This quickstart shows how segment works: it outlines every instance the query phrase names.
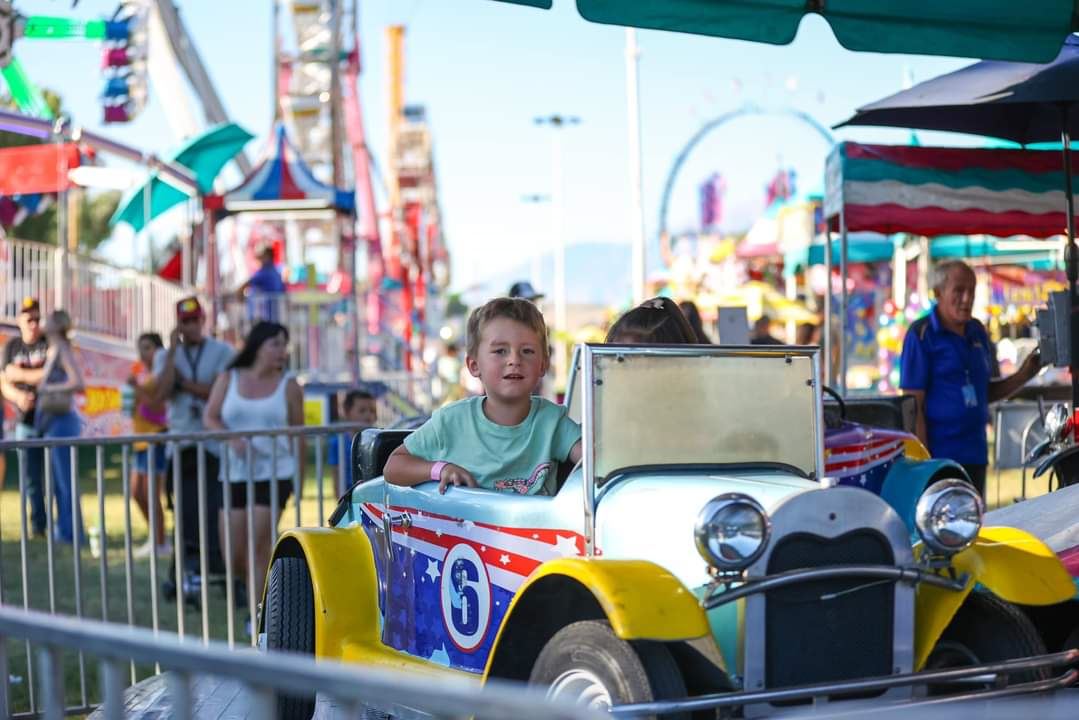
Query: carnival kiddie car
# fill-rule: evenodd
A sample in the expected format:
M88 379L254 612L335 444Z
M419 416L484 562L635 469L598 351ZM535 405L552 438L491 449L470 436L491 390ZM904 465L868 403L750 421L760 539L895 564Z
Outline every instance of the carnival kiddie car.
M512 679L545 686L553 696L633 715L733 709L747 716L766 715L824 699L837 704L883 698L914 701L929 690L971 694L971 677L1004 695L1071 683L1077 652L1049 655L1032 625L1012 603L1047 605L1064 602L1075 593L1071 578L1051 550L1023 530L982 527L982 503L965 482L954 478L933 483L921 496L913 513L922 541L913 547L902 517L878 495L858 487L822 487L825 465L817 350L810 348L768 348L581 346L575 364L571 411L582 419L583 461L568 473L555 496L526 496L455 487L440 496L434 482L406 489L375 479L355 485L335 510L330 527L285 532L274 552L259 625L263 646L442 677ZM404 431L366 431L359 471L374 478ZM314 699L292 697L280 706L282 717L308 717Z

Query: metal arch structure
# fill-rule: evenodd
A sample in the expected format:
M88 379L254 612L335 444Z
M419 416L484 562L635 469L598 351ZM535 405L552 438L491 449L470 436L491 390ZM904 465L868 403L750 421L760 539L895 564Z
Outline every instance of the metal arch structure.
M799 120L814 129L828 144L829 148L836 144L836 139L827 127L805 112L790 108L768 109L752 104L748 104L738 109L727 112L704 124L683 147L676 157L669 171L664 185L659 212L659 234L661 238L667 231L667 217L670 199L674 185L683 164L699 143L710 133L731 121L744 116L755 115L775 115L788 117Z

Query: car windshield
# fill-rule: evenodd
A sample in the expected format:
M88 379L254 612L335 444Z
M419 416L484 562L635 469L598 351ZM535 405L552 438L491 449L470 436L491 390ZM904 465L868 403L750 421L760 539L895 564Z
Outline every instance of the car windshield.
M822 444L819 403L815 385L816 349L776 349L703 346L599 346L583 346L574 357L573 387L567 400L572 418L583 422L583 433L592 439L595 455L595 477L600 484L615 471L631 467L659 465L777 463L790 465L809 476L816 476ZM584 369L592 362L592 393L583 392ZM591 404L591 417L584 411Z

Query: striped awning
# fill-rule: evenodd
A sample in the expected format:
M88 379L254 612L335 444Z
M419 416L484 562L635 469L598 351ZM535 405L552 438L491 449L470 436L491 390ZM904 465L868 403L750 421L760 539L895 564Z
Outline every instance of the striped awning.
M290 139L283 123L276 123L272 129L270 138L256 166L240 186L226 193L224 197L224 207L229 212L254 211L320 210L329 209L350 213L355 212L355 199L353 191L340 189L323 183L316 179Z
M848 231L872 231L886 234L909 233L928 236L985 234L1001 237L1020 235L1042 238L1062 234L1066 227L1063 161L1060 151L948 148L866 145L847 142L839 144L829 157L826 170L825 216L836 230L841 211Z

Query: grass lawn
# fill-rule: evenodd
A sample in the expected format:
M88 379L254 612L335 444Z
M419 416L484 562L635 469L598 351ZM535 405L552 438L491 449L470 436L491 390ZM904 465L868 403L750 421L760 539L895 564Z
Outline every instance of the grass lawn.
M177 602L167 600L160 588L170 568L170 558L158 558L156 589L151 582L151 559L134 559L131 566L132 602L128 602L126 583L127 572L124 539L125 514L120 467L120 451L106 457L105 484L105 530L102 534L107 570L104 597L108 607L103 610L100 563L84 546L79 563L81 593L76 593L76 565L71 547L54 543L53 600L50 605L50 576L46 540L33 539L26 542L28 605L33 609L76 616L79 601L83 617L153 628L152 603L156 591L159 629L163 632L178 632ZM8 481L0 493L0 600L8 605L24 606L18 488L13 469L15 458L9 453ZM87 657L81 672L77 655L65 654L63 671L68 705L81 705L84 697L94 703L99 697L96 659ZM11 640L7 645L13 712L29 711L26 642ZM93 451L80 451L80 481L83 518L87 530L99 524ZM208 629L210 639L227 640L226 603L223 585L209 588ZM302 525L319 525L319 513L313 463L308 463L309 476L305 479L301 507ZM183 612L184 636L198 641L203 635L202 611L189 605ZM333 468L324 468L323 511L328 518L336 503ZM130 508L134 548L146 541L149 529L133 501ZM241 646L249 641L243 626L248 614L246 607L236 610L232 641ZM295 524L295 498L291 498L281 515L279 526L282 530ZM138 680L155 672L152 666L135 668ZM167 530L171 539L172 515L166 509Z

